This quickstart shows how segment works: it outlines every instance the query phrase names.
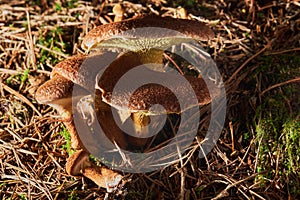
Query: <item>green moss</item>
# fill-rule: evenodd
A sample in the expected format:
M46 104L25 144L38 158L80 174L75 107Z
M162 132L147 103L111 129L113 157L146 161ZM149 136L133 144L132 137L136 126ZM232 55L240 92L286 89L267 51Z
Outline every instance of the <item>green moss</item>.
M256 181L264 185L269 180L279 179L279 181L290 180L281 183L294 195L300 195L300 191L296 190L297 183L299 182L300 172L300 129L299 84L287 84L271 90L260 97L261 100L256 108L256 113L253 122L255 132L256 144L255 143L258 158L256 171L265 173L256 177ZM297 55L281 55L277 56L264 56L259 59L260 65L256 70L253 80L260 80L255 84L260 86L261 92L273 85L292 79L300 75L299 65L300 57ZM285 178L278 178L280 176Z
M27 200L26 195L24 194L20 194L19 197L21 200Z
M70 9L78 7L77 6L77 2L79 1L75 0L68 0L63 2L63 6L69 8Z
M30 70L29 68L25 70L24 69L23 73L22 73L15 75L11 75L6 79L6 83L9 85L14 84L14 81L21 81L23 83L27 80L29 75Z
M71 139L69 131L64 127L63 126L63 130L60 132L58 133L63 136L66 142L66 144L61 147L66 150L69 156L73 154L75 151L72 149L71 144Z

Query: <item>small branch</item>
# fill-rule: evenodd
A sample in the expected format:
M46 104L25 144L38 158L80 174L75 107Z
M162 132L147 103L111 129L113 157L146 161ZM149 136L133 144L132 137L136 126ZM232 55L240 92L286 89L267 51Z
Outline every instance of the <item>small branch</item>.
M294 51L300 51L300 48L292 48L294 49L289 49L281 51L273 52L269 53L269 55L275 55L282 54Z
M300 77L296 77L298 78L293 79L280 83L274 85L268 88L259 94L261 95L261 96L265 94L267 92L277 87L280 87L286 84L292 83L295 82L300 82Z
M60 52L53 50L50 49L42 45L38 44L36 44L36 46L43 49L55 54L63 57L64 58L68 58L70 57Z
M232 81L232 79L234 79L241 70L251 61L258 56L272 45L269 42L267 45L255 54L246 60L232 75L228 80L228 82Z
M4 84L1 81L0 83L0 87L3 87L3 89L12 94L16 96L22 101L28 105L40 116L42 116L42 115L35 107L28 99L18 92L14 90L8 86Z

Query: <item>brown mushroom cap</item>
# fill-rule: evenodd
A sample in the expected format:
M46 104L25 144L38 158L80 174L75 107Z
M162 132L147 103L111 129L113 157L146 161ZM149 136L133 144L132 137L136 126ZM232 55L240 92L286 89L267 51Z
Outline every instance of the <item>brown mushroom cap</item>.
M174 80L172 84L176 91L172 91L166 87L158 84L147 84L142 86L137 89L132 93L132 95L130 91L124 91L116 92L113 98L112 97L111 92L105 92L103 95L103 101L118 109L127 109L131 112L136 112L143 111L151 115L162 114L156 111L150 111L151 106L158 104L164 107L167 113L180 113L189 108L196 106L200 106L208 104L211 102L211 97L208 88L204 79L190 76L183 76L189 82L195 93L198 102L197 104L185 105L181 107L176 95L177 94L181 99L185 99L185 102L194 102L190 101L192 97L187 93L187 89L183 87L180 81L176 81L176 76L172 79L173 75L171 74L164 74L167 80ZM218 90L213 90L213 97L218 95Z
M58 74L75 83L78 82L78 72L82 64L87 57L86 55L76 55L60 62L56 65L55 66L51 74L52 77L57 74Z
M146 49L156 47L163 47L164 45L171 46L174 41L177 40L189 38L205 41L213 38L214 34L212 30L207 27L204 23L185 19L178 19L167 17L163 17L152 15L143 15L131 19L107 24L99 26L91 30L85 37L82 43L82 49L89 50L98 45L100 46L120 47L134 51L135 50ZM144 28L149 27L164 28L164 30L158 31L135 31L139 28Z
M72 91L73 87L76 82L78 74L78 70L81 65L86 57L87 56L77 55L58 63L54 68L51 74L51 78L41 86L38 89L36 93L36 99L39 103L44 104L48 104L52 103L53 104L66 105L71 102L65 101L72 95Z
M78 175L82 175L82 171L85 167L89 167L90 166L89 159L89 153L86 151L82 150L78 150L68 158L66 166L66 170L69 175L78 176Z
M173 87L177 89L174 92L164 86L156 84L150 84L144 85L140 87L132 94L130 98L130 102L129 106L130 110L134 110L138 111L141 110L148 111L153 105L158 104L163 106L167 113L180 113L185 110L180 106L177 98L174 93L178 94L180 98L186 100L185 102L192 102L188 100L192 97L187 95L187 89L182 86L179 81L174 81ZM202 106L200 105L205 105L211 102L211 97L205 82L202 78L200 78L189 76L184 76L188 82L189 82L193 89L196 97L198 101L198 104L192 105L185 105L186 109L193 107L197 105ZM123 96L119 96L116 102L123 102L122 99ZM167 79L171 80L173 76L169 74Z
M156 77L160 80L164 80L175 88L175 92L162 85L156 84L147 84L137 88L134 92L129 88L122 88L119 92L116 85L122 76L135 67L143 64L139 58L140 53L129 52L122 55L111 64L102 75L98 83L98 86L102 93L102 101L114 107L118 110L123 110L131 112L136 112L143 111L149 114L159 114L161 113L149 112L150 107L156 104L159 104L163 106L167 113L179 113L183 111L179 104L176 94L181 98L186 100L186 102L191 102L189 94L186 87L178 80L178 75L146 69L144 71L147 76ZM190 76L183 76L189 83L195 93L198 103L194 105L183 105L187 109L199 105L205 105L211 102L211 96L214 97L218 95L219 91L214 85L212 81ZM132 85L140 85L135 82L139 80L133 80L129 82ZM211 84L213 89L210 94L207 84Z
M94 91L95 81L97 73L102 69L106 67L111 61L115 59L116 55L117 54L111 53L103 55L98 53L98 54L88 56L84 55L79 55L73 56L69 58L58 63L54 68L51 74L51 79L49 80L39 87L36 93L36 99L39 103L44 104L59 105L65 107L70 104L74 83L89 91Z
M36 96L36 100L41 104L49 104L51 103L67 105L69 102L67 102L69 97L71 97L72 93L73 82L57 74L56 74L49 80L39 87L35 95ZM61 101L59 102L54 102L56 101Z

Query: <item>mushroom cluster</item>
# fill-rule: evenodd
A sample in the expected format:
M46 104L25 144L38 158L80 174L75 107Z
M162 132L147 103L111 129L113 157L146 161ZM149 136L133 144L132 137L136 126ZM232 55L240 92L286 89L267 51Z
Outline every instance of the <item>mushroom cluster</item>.
M176 96L167 88L156 83L143 85L131 93L127 91L114 91L119 79L137 66L155 63L159 65L163 63L163 57L164 49L191 39L198 40L208 40L214 37L213 32L201 22L184 19L178 19L148 15L103 25L96 27L87 34L82 43L82 48L87 51L87 55L76 55L57 64L51 74L51 79L39 87L36 93L36 98L39 103L49 105L55 108L64 120L64 124L70 133L72 148L77 151L69 157L66 167L69 174L75 176L83 175L91 179L99 186L111 191L121 183L123 175L104 166L97 166L89 160L89 152L81 141L73 119L74 108L72 106L76 100L73 95L74 85L82 89L82 94L93 92L95 96L95 106L94 111L101 126L107 137L116 144L118 148L125 149L130 145L141 146L145 145L146 139L126 136L116 123L111 108L126 114L124 119L130 118L134 121L133 129L138 135L147 133L147 126L150 122L150 116L162 114L158 111L150 108L155 104L161 105L165 113L178 113L182 112ZM207 83L201 77L183 76L190 84L196 95L197 102L191 105L187 105L186 109L195 106L209 104L215 93L207 90ZM189 98L180 82L176 82L176 75L165 73L163 69L154 65L142 70L149 76L169 80L173 80L172 85L183 98ZM111 58L99 53L98 49L107 50L123 49L127 52L108 54ZM91 61L95 60L104 66L94 66L85 61ZM164 31L151 32L148 28L159 28ZM104 68L106 69L98 79L98 72ZM80 68L84 63L85 69Z

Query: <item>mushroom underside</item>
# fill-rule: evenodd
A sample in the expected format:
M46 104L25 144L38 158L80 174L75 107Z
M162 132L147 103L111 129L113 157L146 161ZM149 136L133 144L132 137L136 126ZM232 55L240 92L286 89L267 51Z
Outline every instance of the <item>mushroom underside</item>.
M184 19L176 19L168 17L163 17L152 15L143 15L128 20L124 20L120 22L116 22L103 25L97 27L92 30L87 34L82 43L82 49L89 50L99 45L101 46L101 42L106 41L112 38L122 38L124 39L141 38L141 37L149 39L168 38L193 38L197 40L208 40L213 38L214 34L212 30L207 27L204 23L197 21L190 20ZM154 28L160 28L160 31L150 31L147 29L139 31L139 28ZM126 49L135 47L131 45L127 47L124 46ZM137 45L138 48L140 45Z

